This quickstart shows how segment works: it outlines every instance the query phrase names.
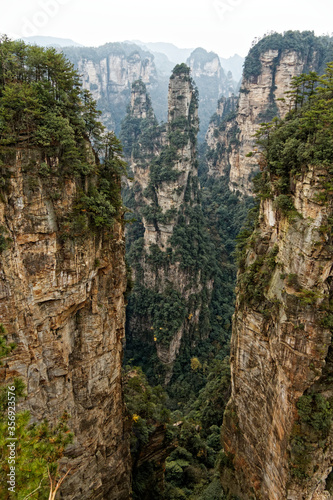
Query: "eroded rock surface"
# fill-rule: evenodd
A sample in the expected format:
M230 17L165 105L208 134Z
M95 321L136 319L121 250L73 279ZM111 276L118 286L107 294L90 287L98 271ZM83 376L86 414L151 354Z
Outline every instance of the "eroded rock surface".
M250 195L252 191L252 178L258 171L258 160L255 134L258 130L261 122L270 122L275 116L283 118L289 110L290 100L285 93L290 90L290 85L292 78L304 72L316 71L320 73L326 71L323 62L327 55L329 61L329 40L322 40L313 36L308 39L306 33L298 34L300 47L296 48L291 35L287 33L280 41L280 48L271 48L279 45L274 40L275 35L265 38L250 50L245 62L243 77L238 100L237 107L234 112L228 113L223 112L226 108L230 109L235 107L235 99L231 97L227 100L223 99L219 102L217 112L213 117L206 136L208 151L208 161L209 175L216 176L228 175L230 189L243 195Z
M77 192L75 178L42 177L36 173L44 159L36 149L18 149L6 166L9 173L8 188L0 203L0 223L11 242L9 248L0 254L0 319L8 333L8 340L16 342L17 346L1 369L2 380L7 382L18 376L25 382L27 395L19 407L30 410L33 422L47 418L52 424L59 419L66 410L70 415L69 425L75 436L74 442L68 449L65 466L73 469L62 488L61 499L128 499L130 494L130 459L121 381L122 345L124 337L126 274L124 260L124 237L122 225L116 221L112 230L98 235L92 232L83 239L69 237L64 222L69 220Z
M262 200L259 219L260 223L247 250L244 274L239 277L231 350L232 394L226 410L223 427L224 447L235 467L235 476L224 475L225 484L243 499L296 500L324 500L332 497L325 488L327 477L333 466L333 430L320 432L302 421L297 405L305 396L323 402L332 400L332 342L331 333L325 322L332 294L333 261L326 224L332 208L318 201L328 174L324 169L308 167L296 178L292 191L293 204L300 214L288 217L281 213L272 199ZM258 261L269 270L268 282L258 281L258 275L254 275L246 288L245 284L251 265ZM319 419L323 423L326 417L322 412ZM254 299L257 293L261 293L261 299Z

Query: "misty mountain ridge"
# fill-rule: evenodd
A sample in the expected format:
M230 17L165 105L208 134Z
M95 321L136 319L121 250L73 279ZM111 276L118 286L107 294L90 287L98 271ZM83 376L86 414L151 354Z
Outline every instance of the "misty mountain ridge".
M241 80L242 76L243 66L245 59L245 58L237 54L235 54L229 58L225 58L221 57L220 58L221 65L225 71L226 72L231 71L233 78L237 81Z
M166 55L169 61L175 64L180 64L186 61L186 60L190 55L195 48L180 48L175 45L171 43L163 42L150 42L146 43L138 40L133 40L130 42L146 48L153 53L160 53Z
M150 76L145 76L158 120L165 121L167 112L166 92L170 75L175 65L181 63L186 63L191 69L192 75L198 87L199 93L199 115L201 124L198 139L202 141L206 133L210 118L215 113L217 100L222 96L227 97L238 90L239 77L242 71L243 58L237 55L223 59L215 52L199 47L193 49L182 49L173 44L164 42L146 43L139 41L110 42L98 47L89 47L80 45L73 40L53 37L36 36L26 38L27 43L48 47L52 46L66 55L87 81L84 84L88 90L92 91L100 109L104 112L104 117L111 113L112 117L106 125L118 132L128 101L131 81L134 75L128 74L128 82L123 74L119 81L115 75L111 78L113 90L110 94L111 87L102 91L99 80L95 81L93 74L87 74L88 69L84 67L83 60L88 59L95 65L98 75L103 70L99 67L103 59L107 58L112 54L118 57L124 57L125 65L130 73L135 72L132 59L135 54L139 57L143 65L140 71L144 74L146 65L152 65ZM120 95L116 98L114 92L122 95L122 103L118 102ZM119 67L120 74L126 70Z
M144 42L137 40L121 42L123 43L134 44L141 48L148 50L154 55L155 62L158 69L163 75L169 75L175 65L186 61L191 54L196 49L192 48L180 48L171 43L163 42ZM45 47L52 46L56 48L73 47L81 47L88 46L79 43L71 39L49 36L33 36L29 37L23 37L20 39L29 44L34 44ZM242 75L242 67L244 62L244 58L236 54L234 56L227 58L220 57L221 65L226 73L231 71L235 80L239 81Z
M83 45L71 39L62 38L49 36L32 36L30 37L22 37L21 40L31 45L36 45L46 47L55 47L55 48L72 46L79 47L83 47Z
M149 49L155 56L155 53L166 55L170 62L177 64L184 62L196 48L180 48L171 43L161 42L143 42L139 40L133 40L130 42ZM245 58L237 54L224 59L219 53L221 64L226 72L231 71L235 79L239 80L242 75L242 68ZM207 52L214 52L216 51L211 51L207 50Z

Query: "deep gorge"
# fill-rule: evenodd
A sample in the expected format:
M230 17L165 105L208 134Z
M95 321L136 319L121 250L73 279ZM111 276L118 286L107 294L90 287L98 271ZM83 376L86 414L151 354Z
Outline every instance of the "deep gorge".
M19 378L25 385L18 409L30 411L30 421L37 424L45 418L54 426L66 411L73 441L59 456L58 476L72 469L60 490L60 498L199 500L326 500L332 497L332 329L331 296L332 254L331 240L332 212L332 39L305 32L268 35L251 48L245 61L239 94L230 74L227 78L214 54L196 49L186 63L176 65L168 78L155 68L154 55L130 45L111 44L95 49L65 49L65 53L80 71L84 90L72 66L58 51L40 49L3 39L1 45L0 102L0 264L1 382L3 388ZM102 112L101 118L89 93L89 87ZM210 116L214 101L217 113Z

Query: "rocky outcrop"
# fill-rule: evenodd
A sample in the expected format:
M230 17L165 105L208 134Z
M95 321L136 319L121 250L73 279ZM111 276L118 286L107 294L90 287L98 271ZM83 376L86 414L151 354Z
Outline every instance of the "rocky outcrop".
M198 88L200 98L199 103L199 110L200 128L198 138L203 140L205 136L209 123L210 118L216 109L216 102L221 96L228 97L235 92L236 82L234 82L230 70L226 75L221 65L219 56L213 52L208 52L201 48L197 48L191 54L185 63L190 67L192 76Z
M230 158L232 149L235 145L239 131L235 118L237 109L238 99L235 95L228 98L223 97L219 99L216 113L212 117L206 135L206 141L208 148L206 155L206 163L209 176L221 177L230 173Z
M82 86L91 92L93 97L102 113L103 122L109 130L115 130L117 134L120 129L120 124L125 115L131 92L131 86L134 81L140 79L147 85L150 90L156 89L158 76L154 62L154 56L150 53L133 44L123 43L110 43L97 48L79 47L70 47L65 49L66 56L73 62L75 67L81 75Z
M270 50L260 54L261 72L257 77L243 78L238 101L236 114L220 119L223 124L215 138L210 129L214 128L214 122L210 125L206 138L208 147L214 152L217 159L214 168L210 167L210 174L214 170L214 174L223 175L229 172L229 188L233 191L238 191L242 194L249 195L252 190L251 179L257 171L257 160L252 154L255 148L255 134L261 123L270 120L277 115L283 118L288 110L288 102L277 100L285 97L284 93L288 91L292 77L301 74L305 66L305 62L301 55L294 51L286 51L279 55L279 50ZM221 102L216 114L221 114Z
M260 123L269 121L275 116L284 117L289 108L288 102L278 100L285 98L285 94L289 89L291 79L304 71L307 62L299 52L292 51L267 50L260 55L261 71L260 75L244 78L241 86L236 119L235 120L238 131L237 136L237 142L232 149L230 156L230 181L229 186L232 191L238 190L243 194L251 194L251 180L253 173L257 172L257 161L254 156L249 156L255 147L255 133L259 129ZM315 69L310 64L310 69Z
M0 370L3 383L19 376L26 383L26 396L20 405L21 409L29 409L33 422L46 418L53 424L66 410L70 415L69 425L75 434L74 442L66 452L65 466L72 469L62 488L61 499L128 499L130 494L130 459L121 381L122 343L124 338L126 274L124 260L124 237L122 223L116 221L112 230L72 237L68 233L68 226L79 186L74 176L59 177L51 172L58 169L58 159L54 158L47 166L40 150L17 148L6 159L7 187L0 197L0 224L10 246L0 254L0 318L8 333L8 340L17 343L16 348ZM41 169L47 167L48 171L41 175ZM89 161L94 162L94 156L91 152Z
M148 204L147 198L143 197L143 193L148 187L150 175L149 166L150 162L159 155L163 146L166 142L166 129L158 124L146 86L141 80L133 82L131 93L130 104L127 115L122 123L121 134L121 139L123 146L125 156L127 160L130 174L130 179L123 179L124 195L126 199L126 204L129 208L134 209L144 204ZM127 239L131 241L130 235L131 227L127 231Z
M168 98L168 120L167 129L168 139L165 146L174 157L174 161L165 167L172 171L172 175L165 174L166 180L162 176L159 183L154 181L151 185L154 192L154 196L147 198L148 206L156 206L161 210L161 214L171 213L164 222L148 217L144 217L145 231L144 238L147 246L155 243L161 248L165 248L172 233L175 217L184 202L185 188L188 184L190 175L197 176L195 140L198 129L198 110L196 93L189 76L185 69L178 74L173 74L170 79Z
M321 72L324 68L323 62L329 53L331 41L319 38L308 32L288 32L284 35L274 34L263 39L251 49L245 61L243 77L236 114L224 118L214 136L211 129L216 130L214 123L214 116L206 137L208 148L208 160L212 166L212 158L215 165L210 167L210 175L229 175L229 186L232 191L237 191L244 195L249 195L252 191L251 179L257 171L257 161L253 153L256 147L254 135L262 122L268 122L276 116L283 118L289 110L289 102L285 94L289 89L292 78L304 72L315 71ZM220 114L221 102L217 114Z
M198 87L200 95L202 94L201 89L201 83L200 79L206 79L206 86L202 88L204 94L208 94L212 91L215 91L215 100L222 95L227 97L235 91L232 79L232 74L229 70L226 75L221 65L219 57L215 52L207 52L205 49L197 48L191 54L185 63L191 68L191 74Z
M307 167L292 183L293 212L285 213L278 208L278 201L269 197L261 202L258 227L247 244L238 281L237 299L233 328L231 353L232 395L226 410L223 427L224 448L235 470L224 470L223 481L226 489L243 499L282 500L325 500L333 497L325 487L326 478L332 469L333 441L330 407L333 400L332 373L332 336L329 323L332 294L333 265L328 228L332 207L322 201L323 187L330 177L325 168Z
M188 67L183 64L176 66L170 79L168 101L168 121L166 125L158 126L151 109L147 110L149 99L141 84L134 84L132 94L132 106L123 124L122 137L133 177L124 194L125 204L132 208L139 221L128 229L129 260L133 268L135 283L134 291L129 301L128 328L129 345L141 338L140 345L148 345L164 366L166 383L170 380L173 364L179 353L185 334L198 334L199 317L202 321L203 293L207 293L205 301L209 301L213 280L200 277L204 273L191 253L200 252L197 238L202 222L202 216L198 196L198 187L196 149L196 136L198 128L197 92L193 85ZM205 229L201 230L204 240ZM182 250L183 244L187 250Z
M132 116L140 120L144 120L149 118L154 120L154 114L149 96L146 91L146 87L142 81L143 80L138 80L133 83L132 88L131 95L130 108Z

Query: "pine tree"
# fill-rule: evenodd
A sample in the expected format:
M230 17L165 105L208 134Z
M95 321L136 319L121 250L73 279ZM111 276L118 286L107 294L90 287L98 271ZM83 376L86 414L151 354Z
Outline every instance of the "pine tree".
M70 416L65 413L57 423L52 427L46 419L40 423L31 423L31 414L27 411L16 412L16 406L19 400L23 398L25 387L21 379L14 379L9 385L0 387L0 499L5 500L13 499L22 500L29 498L41 500L54 498L69 470L62 478L59 469L59 462L67 445L73 441L73 435L66 424ZM15 347L13 344L7 345L5 328L0 323L0 358L6 358ZM15 485L14 490L8 490L13 486L9 482L12 471L15 471ZM13 460L10 454L9 444L15 451Z

